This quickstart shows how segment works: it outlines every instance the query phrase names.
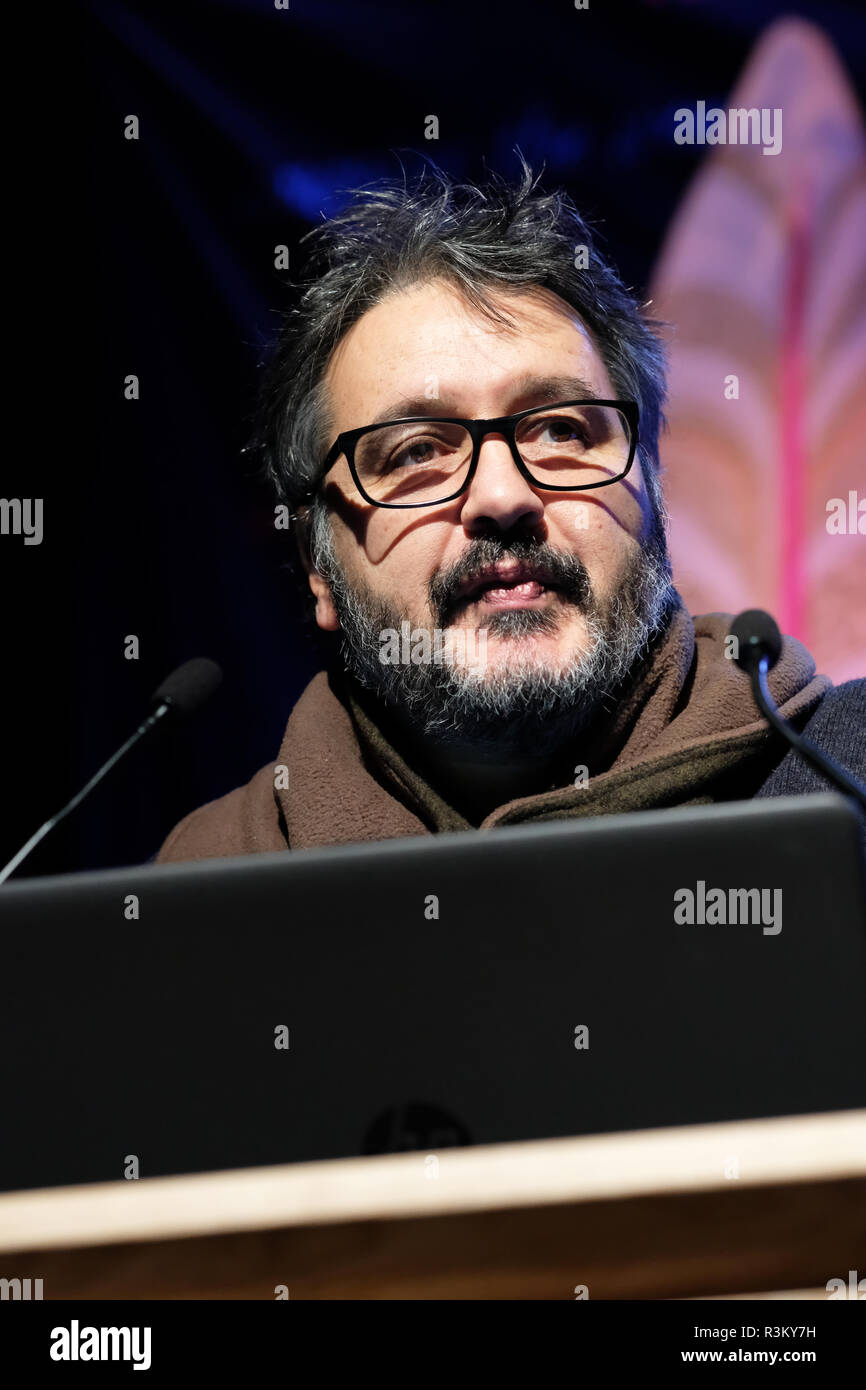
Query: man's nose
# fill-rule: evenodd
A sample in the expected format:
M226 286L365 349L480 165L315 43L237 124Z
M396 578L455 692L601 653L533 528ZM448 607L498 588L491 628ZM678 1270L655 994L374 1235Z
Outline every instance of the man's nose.
M481 444L476 472L464 499L460 518L467 530L480 530L493 526L505 532L520 524L530 527L538 524L544 514L544 504L541 497L519 471L507 442L501 435L490 434Z

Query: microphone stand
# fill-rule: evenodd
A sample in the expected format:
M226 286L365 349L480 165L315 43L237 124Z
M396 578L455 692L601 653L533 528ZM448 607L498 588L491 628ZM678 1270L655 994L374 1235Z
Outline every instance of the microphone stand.
M30 838L0 872L0 885L5 881L43 838L72 811L77 807L105 776L172 708L172 701L163 700L157 708L141 722L133 733L125 742L97 771L77 794L57 813L43 824Z

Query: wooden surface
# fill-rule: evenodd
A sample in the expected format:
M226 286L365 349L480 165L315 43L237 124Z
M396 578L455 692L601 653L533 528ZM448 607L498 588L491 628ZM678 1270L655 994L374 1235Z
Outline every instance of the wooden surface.
M776 1291L783 1297L825 1296L826 1281L866 1265L866 1110L845 1113L582 1138L385 1156L0 1195L0 1277L43 1278L45 1298L274 1298L276 1285L286 1285L290 1298L575 1298L575 1286L586 1285L590 1298L701 1297Z

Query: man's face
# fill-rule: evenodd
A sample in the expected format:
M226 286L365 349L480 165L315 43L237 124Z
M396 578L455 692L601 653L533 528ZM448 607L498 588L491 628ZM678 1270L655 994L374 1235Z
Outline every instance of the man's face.
M360 601L365 617L407 619L413 628L487 630L483 681L492 686L519 668L555 681L590 660L643 561L643 546L659 530L638 461L622 481L577 495L536 489L519 473L504 436L492 433L482 443L477 469L467 492L450 502L414 511L369 506L357 492L343 456L327 476L324 493L330 516L332 555L344 590ZM344 430L414 414L494 418L558 400L616 397L599 352L574 310L546 289L498 295L514 326L500 327L479 314L448 284L436 280L392 293L353 324L334 353L325 379L332 406L333 437ZM319 627L331 632L347 626L346 604L335 603L334 586L314 571L310 575ZM526 566L554 562L555 587L526 581ZM471 594L472 579L494 564L501 579L492 589Z

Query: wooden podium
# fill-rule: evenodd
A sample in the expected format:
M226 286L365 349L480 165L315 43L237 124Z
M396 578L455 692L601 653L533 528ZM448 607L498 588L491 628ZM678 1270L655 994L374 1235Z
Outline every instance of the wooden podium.
M827 1298L827 1280L866 1274L866 1110L808 1116L302 1164L11 1193L0 1196L0 1279L42 1279L44 1299L576 1299L766 1297Z

